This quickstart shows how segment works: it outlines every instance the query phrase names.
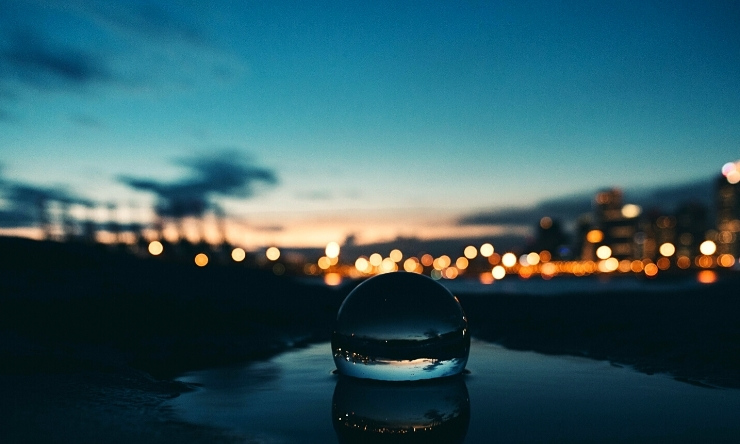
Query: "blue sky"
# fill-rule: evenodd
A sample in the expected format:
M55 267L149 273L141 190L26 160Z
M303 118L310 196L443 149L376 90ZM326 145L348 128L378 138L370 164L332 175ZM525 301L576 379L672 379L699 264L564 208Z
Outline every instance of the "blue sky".
M249 243L321 244L355 234L360 242L414 235L425 237L495 234L520 228L492 224L459 226L465 216L522 208L535 210L550 202L616 185L628 191L678 187L710 180L725 163L740 157L740 6L735 1L593 2L341 2L31 1L3 0L0 24L0 180L57 189L98 203L154 205L154 188L136 188L121 177L155 181L169 188L201 172L197 166L226 152L237 164L272 173L274 181L246 177L241 187L200 192L199 197L222 206L233 219L236 239Z

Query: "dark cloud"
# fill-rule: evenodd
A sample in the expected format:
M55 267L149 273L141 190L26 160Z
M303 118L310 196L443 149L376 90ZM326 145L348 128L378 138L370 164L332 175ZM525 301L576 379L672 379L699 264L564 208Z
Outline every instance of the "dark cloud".
M662 187L627 190L624 195L633 203L639 204L644 208L659 208L670 212L674 211L680 204L690 202L702 204L711 208L714 196L715 184L714 179L702 179L696 181L680 184Z
M45 205L51 202L57 202L67 204L78 204L92 207L92 202L69 192L60 187L43 187L5 179L0 176L0 223L0 227L11 228L32 226L37 223L42 216L41 212Z
M575 221L582 215L591 212L593 208L593 199L597 190L592 192L562 197L543 201L531 207L512 207L480 212L464 216L457 221L459 225L512 225L535 226L544 215L562 221L567 225ZM623 191L624 203L631 203L639 205L645 209L656 208L669 213L675 211L677 207L683 203L689 202L700 203L710 208L713 197L714 183L712 179L701 179L693 182L649 188L628 188Z
M53 45L46 39L29 31L11 33L7 39L9 45L0 51L0 78L16 80L42 88L81 86L93 83L106 82L113 80L113 75L103 59L97 56L77 49Z
M200 216L207 210L214 208L216 197L249 198L255 193L255 185L260 182L269 185L277 184L277 177L272 170L254 166L250 159L235 151L226 151L218 154L179 160L177 163L187 168L190 172L189 176L180 181L167 183L151 179L143 179L124 176L119 180L133 188L154 193L158 199L156 210L159 215L173 217Z
M488 211L484 211L464 216L458 221L458 225L521 225L530 226L536 224L542 217L547 216L557 219L566 220L575 219L582 214L590 211L593 194L578 194L544 201L532 207L511 207Z

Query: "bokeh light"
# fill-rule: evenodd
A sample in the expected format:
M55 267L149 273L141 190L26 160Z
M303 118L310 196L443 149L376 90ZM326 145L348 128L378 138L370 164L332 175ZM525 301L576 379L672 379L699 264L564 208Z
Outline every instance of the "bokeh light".
M717 275L715 271L709 270L701 270L697 275L697 281L703 284L714 284L717 280Z
M659 251L662 256L668 257L672 256L675 252L676 251L675 246L671 243L664 243L659 247Z
M657 275L659 270L656 264L652 263L649 263L645 265L644 270L645 275L649 277L653 277Z
M540 263L540 259L541 259L539 254L535 252L532 252L527 255L527 263L530 265L536 265Z
M471 245L468 246L464 248L464 255L467 259L471 259L471 260L477 257L478 251L476 247Z
M418 272L419 270L420 265L418 261L414 258L409 258L404 261L403 267L405 271L410 272Z
M502 264L506 267L512 267L516 264L517 260L516 256L513 253L509 252L505 254L504 254L501 259Z
M369 261L364 257L360 257L356 259L355 264L355 268L359 271L363 273L367 273L371 267Z
M369 260L370 264L375 267L379 267L381 264L383 260L382 256L378 253L374 253L370 255Z
M151 255L156 256L162 253L164 248L161 242L155 240L155 241L150 242L148 246L148 250Z
M329 269L332 266L331 261L327 256L323 256L318 259L317 264L320 269L325 270Z
M423 254L420 260L423 266L424 266L428 267L433 265L433 261L434 259L432 255L428 254Z
M232 259L236 262L242 262L246 257L246 253L244 249L237 247L232 250L231 255Z
M394 249L390 252L389 257L392 261L396 263L400 262L403 258L403 253L398 249Z
M713 241L709 240L707 240L701 243L699 248L701 253L708 256L714 254L716 251L716 245Z
M339 273L335 273L331 272L333 273L328 273L324 275L324 281L326 285L331 286L336 286L342 283L342 277Z
M551 228L553 224L553 222L551 218L546 216L542 218L541 219L539 224L541 228L546 230Z
M200 267L203 267L207 265L209 260L207 255L203 253L199 253L195 256L194 260L195 264Z
M598 247L596 251L596 256L600 259L604 260L610 257L612 253L612 252L611 248L605 245L601 245L603 246Z
M719 256L718 261L718 265L728 268L733 266L735 263L735 258L733 255L729 254L723 254Z
M276 247L272 246L274 247L269 247L266 251L266 256L270 261L274 261L278 259L280 256L280 250Z
M328 243L325 249L325 253L328 258L335 258L339 256L340 252L340 247L338 243L333 241Z
M640 206L633 204L627 204L622 207L621 213L624 218L636 218L641 214L642 210Z
M498 280L503 279L506 275L506 271L504 267L500 265L498 265L493 268L491 273L494 279Z
M466 257L462 256L456 259L455 265L458 269L463 270L467 269L469 265L469 261Z
M492 244L488 243L484 243L480 248L480 254L484 257L490 257L494 252L494 248Z
M590 231L589 231L586 236L587 241L594 244L602 241L603 239L603 233L601 230L595 229Z

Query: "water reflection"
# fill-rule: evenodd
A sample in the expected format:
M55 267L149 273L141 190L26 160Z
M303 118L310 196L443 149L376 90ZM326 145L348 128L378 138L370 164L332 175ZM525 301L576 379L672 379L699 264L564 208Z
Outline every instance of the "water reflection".
M470 418L470 403L467 388L462 375L452 377L412 382L394 382L359 379L340 375L335 388L332 404L332 420L339 442L343 444L368 443L430 443L462 443L466 435Z

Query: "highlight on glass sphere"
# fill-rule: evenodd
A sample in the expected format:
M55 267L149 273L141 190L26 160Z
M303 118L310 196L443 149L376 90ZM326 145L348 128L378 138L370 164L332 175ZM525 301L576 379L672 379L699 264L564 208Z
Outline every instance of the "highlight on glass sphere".
M358 378L392 381L410 381L446 377L462 373L468 360L470 341L465 314L457 299L442 285L428 277L414 273L396 272L375 276L360 284L349 294L340 307L331 341L334 362L340 374Z

